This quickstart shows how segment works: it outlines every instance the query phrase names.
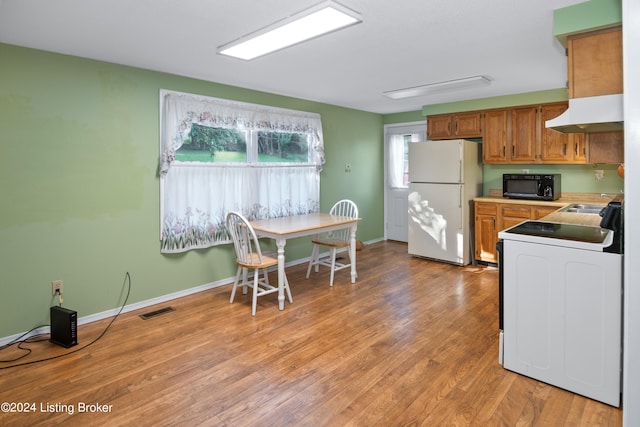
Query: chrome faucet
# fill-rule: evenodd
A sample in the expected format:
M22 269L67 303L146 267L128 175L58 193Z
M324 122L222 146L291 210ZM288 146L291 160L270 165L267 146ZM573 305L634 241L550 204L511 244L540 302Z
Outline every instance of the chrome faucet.
M613 199L617 196L612 196L608 194L604 193L601 193L600 195L601 199L602 197L606 197L610 199L611 200L615 200Z

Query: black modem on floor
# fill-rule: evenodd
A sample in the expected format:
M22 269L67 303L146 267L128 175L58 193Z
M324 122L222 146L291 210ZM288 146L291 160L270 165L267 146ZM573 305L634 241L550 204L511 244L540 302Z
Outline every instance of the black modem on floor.
M51 326L50 339L49 341L58 345L68 348L78 344L77 337L77 312L58 306L52 306L50 309L50 320Z

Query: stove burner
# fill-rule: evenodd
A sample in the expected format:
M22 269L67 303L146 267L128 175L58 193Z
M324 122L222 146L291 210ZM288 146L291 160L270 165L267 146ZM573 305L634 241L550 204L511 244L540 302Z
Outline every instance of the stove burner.
M602 244L607 236L607 230L597 227L570 224L533 221L527 221L519 225L508 230L507 233L536 236L557 239L578 241L581 242Z

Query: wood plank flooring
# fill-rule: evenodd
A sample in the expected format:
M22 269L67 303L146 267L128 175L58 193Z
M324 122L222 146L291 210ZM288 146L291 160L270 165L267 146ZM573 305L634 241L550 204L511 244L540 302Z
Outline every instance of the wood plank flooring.
M327 268L305 280L306 264L287 268L294 301L279 312L276 294L259 299L256 317L250 315L250 296L241 294L229 305L230 286L225 286L120 316L104 336L90 347L51 361L0 370L0 402L35 405L35 411L24 413L0 413L1 426L47 425L86 426L125 425L292 426L621 426L622 411L508 371L498 364L497 269L482 267L460 267L409 257L405 243L381 242L366 247L358 253L358 283L350 284L348 270L337 271L334 288L330 288ZM67 350L44 341L30 344L33 353L22 362L58 355L77 349L94 340L108 324L108 319L79 327L79 346ZM170 305L176 310L147 320L140 319L139 314ZM19 353L14 349L0 352L0 360Z

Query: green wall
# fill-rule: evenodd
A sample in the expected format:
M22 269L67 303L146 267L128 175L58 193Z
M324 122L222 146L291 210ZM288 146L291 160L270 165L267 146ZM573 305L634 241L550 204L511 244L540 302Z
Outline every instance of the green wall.
M622 0L591 0L562 8L554 11L554 36L565 46L569 35L583 32L589 30L595 30L622 24Z
M442 104L427 105L423 107L422 113L425 117L431 115L480 110L527 105L541 103L546 103L564 101L568 99L567 88L549 90L509 95L460 101Z
M50 293L52 279L64 280L64 305L77 311L80 317L115 309L122 303L124 274L129 271L132 279L131 304L230 278L235 271L231 248L227 245L175 255L162 255L159 249L158 107L160 88L321 113L327 162L321 174L321 208L326 211L339 198L352 198L358 205L363 219L358 228L358 239L365 241L383 238L383 119L381 115L91 60L0 44L0 193L2 197L0 266L3 296L0 300L0 337L16 334L48 322L48 308L53 302ZM287 262L310 255L309 239L297 239L287 244ZM345 173L344 163L352 163L351 173Z
M624 180L618 175L617 170L618 165L606 165L601 164L597 165L484 165L483 169L484 191L484 195L488 195L490 189L502 189L502 173L521 173L523 169L527 169L530 173L547 174L562 174L561 186L562 192L610 193L622 193L624 186ZM595 174L596 170L600 170L604 171L604 178L600 180L596 179Z

